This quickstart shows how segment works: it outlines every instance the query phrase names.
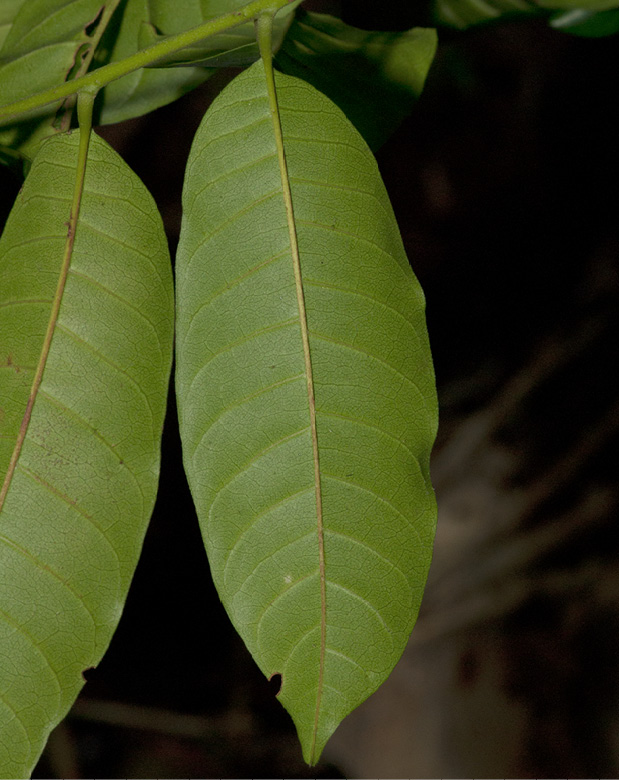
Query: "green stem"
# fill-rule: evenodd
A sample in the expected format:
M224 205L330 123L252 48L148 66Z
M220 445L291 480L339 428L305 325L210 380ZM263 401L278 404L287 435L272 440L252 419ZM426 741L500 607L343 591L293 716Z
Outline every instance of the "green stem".
M322 492L317 427L315 396L308 324L300 256L290 181L288 171L272 61L272 42L273 10L267 9L257 18L256 25L259 48L265 72L267 92L277 151L284 203L286 211L294 273L305 368L313 456L317 529L317 538L320 579L321 612L320 627L320 658L312 741L309 756L309 764L313 765L316 760L316 741L320 716L324 683L324 671L326 651L326 621L327 615L325 554Z
M105 31L121 0L110 0L106 4L102 12L95 32L88 42L88 50L80 65L78 70L73 80L76 80L87 73L97 48ZM59 127L63 133L70 129L71 117L77 98L76 93L67 98L57 115L62 114L62 119Z
M86 88L93 88L99 90L111 82L141 68L153 65L157 60L203 40L210 36L227 30L257 17L266 10L275 12L288 4L293 0L253 0L242 8L219 17L182 33L170 37L134 54L120 61L111 63L95 70L82 77L10 104L0 107L0 124L6 124L20 115L50 103L61 100Z

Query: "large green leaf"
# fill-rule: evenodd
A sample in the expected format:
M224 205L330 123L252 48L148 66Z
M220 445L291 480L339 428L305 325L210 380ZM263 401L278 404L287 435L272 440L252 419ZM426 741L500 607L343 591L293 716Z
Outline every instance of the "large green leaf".
M304 79L326 95L340 107L373 149L378 148L411 111L422 90L437 47L437 37L434 29L416 28L403 32L372 32L349 26L337 18L322 14L306 13L301 10L297 15L276 58L277 65L284 72Z
M156 207L140 181L101 139L92 138L83 198L70 267L46 362L42 357L66 243L79 133L47 139L42 145L0 239L0 485L0 691L0 777L28 777L51 729L63 718L83 684L82 672L100 661L118 622L155 498L158 478L160 441L171 358L173 307L171 273L165 237ZM45 366L38 392L32 390L37 365ZM26 425L26 435L16 461L20 433Z
M216 586L232 620L265 675L282 674L280 699L295 721L307 760L313 764L339 721L382 683L402 653L415 620L430 560L436 509L427 466L436 428L436 400L424 313L424 297L406 258L393 213L374 160L362 138L337 107L307 83L288 76L277 75L285 147L294 204L294 219L287 213L262 63L257 63L234 80L213 103L196 136L188 164L183 198L184 216L177 261L177 390L184 460ZM300 266L291 242L291 228L297 228Z

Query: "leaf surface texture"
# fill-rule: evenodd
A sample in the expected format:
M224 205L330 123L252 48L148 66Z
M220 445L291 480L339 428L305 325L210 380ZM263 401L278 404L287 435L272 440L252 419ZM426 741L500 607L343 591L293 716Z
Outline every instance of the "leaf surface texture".
M277 74L281 116L298 239L316 411L310 407L300 308L286 210L262 63L257 63L233 81L214 102L197 133L188 163L183 199L184 215L177 261L177 389L184 460L216 586L232 620L265 675L282 674L280 699L295 721L307 760L314 764L337 724L383 682L401 655L415 621L430 560L435 521L435 504L427 467L436 429L437 407L421 290L411 270L377 166L364 141L338 108L306 82ZM314 413L319 451L315 453L310 432ZM319 559L322 535L324 562Z
M142 184L112 149L94 135L91 142L82 203L70 268L41 382L29 420L24 419L36 367L39 362L63 257L73 188L79 133L47 139L41 146L0 239L0 484L5 483L6 497L0 509L0 777L28 777L51 730L64 716L83 685L82 671L98 664L117 626L157 491L161 434L171 360L173 308L172 280L166 241L156 206ZM21 426L27 423L27 433L13 472L5 479Z

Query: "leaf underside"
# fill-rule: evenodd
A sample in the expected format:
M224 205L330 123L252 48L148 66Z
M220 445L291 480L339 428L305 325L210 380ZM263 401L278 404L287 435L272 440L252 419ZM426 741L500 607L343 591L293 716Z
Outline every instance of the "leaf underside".
M83 684L82 671L98 664L118 622L154 502L158 478L160 441L171 360L173 293L167 245L156 206L139 180L104 142L93 135L71 265L51 346L23 445L0 514L0 777L29 777L51 729L64 717ZM19 433L43 343L63 257L77 157L78 133L55 137L44 142L10 216L0 243L0 485L4 479Z
M435 502L429 478L429 453L436 433L437 409L422 292L408 264L390 204L373 158L363 140L337 107L308 84L288 76L276 76L299 246L315 396L318 458L314 456L300 315L287 217L262 63L258 63L236 78L213 103L196 135L188 164L183 198L184 216L177 261L177 393L185 464L215 582L227 612L265 675L282 674L280 699L296 723L306 760L314 764L338 723L384 681L402 653L416 618L430 560L435 523ZM325 560L320 564L315 468L318 459ZM322 579L326 586L326 604L321 599Z

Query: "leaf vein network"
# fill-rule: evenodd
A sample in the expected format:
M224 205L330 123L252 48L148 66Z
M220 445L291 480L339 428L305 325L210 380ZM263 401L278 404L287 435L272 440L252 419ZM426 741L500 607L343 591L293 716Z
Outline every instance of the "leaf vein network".
M381 358L355 346L338 340L315 331L309 331L312 337L358 353L384 366L390 370L413 387L422 399L424 398L418 385L400 370Z
M290 252L289 245L281 251L270 257L265 260L262 260L251 268L246 271L229 282L223 287L214 292L207 300L203 301L197 310L191 315L191 321L219 297L232 290L246 279L250 277L275 261L283 257Z
M62 693L62 685L58 673L51 664L49 659L43 651L40 645L26 628L15 620L9 613L0 607L0 615L4 620L8 624L24 637L28 642L44 660L45 664L51 672L58 686L58 692ZM4 697L3 700L15 715L20 723L23 724L17 713Z
M14 549L21 555L31 562L34 566L44 573L49 574L60 583L63 588L69 591L73 597L77 600L89 617L96 632L96 624L94 616L92 612L87 605L83 596L78 593L58 572L49 565L44 563L30 551L10 538L0 534L0 542Z
M400 510L391 502L387 499L379 495L369 488L347 479L345 479L336 475L325 473L323 471L323 477L339 482L368 493L386 505L406 521L406 523L415 533L421 545L423 545L423 541L413 522Z
M205 231L205 236L197 245L188 259L187 264L188 269L195 254L199 251L215 236L240 217L248 214L251 210L281 194L281 187L262 195L257 199L251 202L236 212L235 212L209 232Z
M227 180L238 174L251 169L263 162L269 159L276 158L276 151L271 152L271 153L255 158L241 166L231 168L225 172L213 179L209 179L199 190L192 194L192 200L185 205L186 210L192 209L196 200L206 191L215 185Z
M409 283L411 270L407 261L406 265L399 262L395 256L372 240L331 225L302 218L297 218L297 224L303 224L322 229L330 233L337 233L348 237L352 239L356 242L360 242L368 245L387 257L391 260L402 273L406 275L406 282Z
M84 272L71 268L69 268L69 277L78 277L82 279L103 291L111 297L119 301L129 309L134 312L149 325L150 329L154 332L162 358L163 360L163 354L161 346L161 341L156 327L140 307Z
M350 588L343 585L331 579L327 580L327 584L346 593L360 601L365 606L375 615L386 633L388 634L393 645L392 630L387 625L379 610L365 598Z
M251 459L245 463L239 468L217 489L216 494L220 493L250 469L257 461L268 453L276 449L287 442L292 440L306 433L310 426L307 426L303 428L286 435L277 440L253 455Z
M406 315L394 307L365 292L344 287L320 280L310 278L306 276L303 282L308 286L312 286L335 291L354 296L363 298L391 312L401 319L413 329L415 337L417 335L413 320L408 318Z
M63 410L97 438L113 454L116 459L126 467L126 472L129 473L137 486L144 505L145 497L138 479L132 469L128 467L126 457L118 452L117 448L113 445L102 435L100 431L96 428L84 417L69 406L42 388L39 388L39 394L46 398L52 404Z
M16 468L20 469L31 479L44 487L48 492L57 497L83 517L85 518L101 537L112 552L114 557L118 563L120 570L120 560L117 552L105 533L98 525L90 514L74 500L30 469L19 462Z
M251 521L242 529L238 537L233 543L230 553L232 553L239 539L261 518L277 507L281 506L303 494L314 490L314 485L312 484L306 487L282 497L268 506L252 517ZM212 504L209 513L209 521L211 518Z
M405 443L398 437L384 429L363 419L353 417L339 413L317 409L318 417L330 417L347 421L358 424L371 430L375 430L392 440L408 452L419 467L419 459Z
M256 635L259 639L260 630L262 622L269 611L269 610L273 608L277 601L288 595L301 584L310 579L320 577L320 569L318 568L313 572L306 574L295 581L285 590L276 595L264 608L256 625ZM306 631L303 636L305 636L311 631ZM292 650L290 654L292 656Z
M81 345L97 357L104 363L108 365L116 371L121 374L136 388L138 392L143 398L149 410L151 417L151 421L155 419L149 398L136 380L123 368L109 358L97 348L88 342L88 341L60 322L57 322L56 327L68 336L76 343Z
M306 538L315 537L315 529L312 530L297 537L270 551L258 561L252 563L253 569L244 579L235 591L229 593L229 599L233 598L242 591L245 585L254 575L260 566L281 551L297 543ZM226 574L227 570L235 550L232 550L226 561L222 574L225 584ZM250 529L245 529L241 535L242 536ZM289 588L290 583L284 590Z
M368 543L340 531L335 531L328 528L325 531L326 536L339 536L370 551L374 555L382 560L400 575L405 581L409 591L412 595L412 590L407 576L403 570L391 560L386 557Z
M208 366L212 362L217 358L243 345L264 334L272 332L298 323L298 316L287 320L272 324L262 328L253 331L242 338L227 344L221 349L210 355L208 360L202 364L198 370L194 375L189 386L188 392L191 390L198 377ZM185 340L189 337L187 333Z

